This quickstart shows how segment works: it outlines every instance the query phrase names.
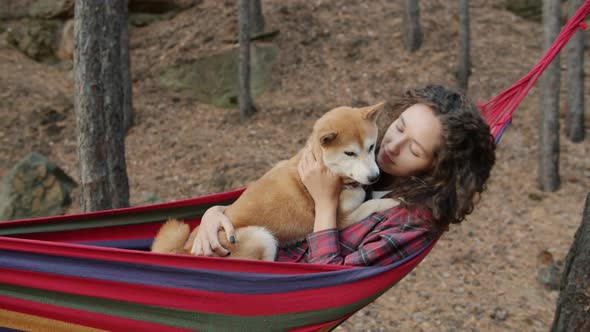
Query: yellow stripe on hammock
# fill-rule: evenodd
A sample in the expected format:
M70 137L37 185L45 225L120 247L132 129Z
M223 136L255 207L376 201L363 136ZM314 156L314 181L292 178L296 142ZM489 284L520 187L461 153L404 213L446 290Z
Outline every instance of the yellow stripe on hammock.
M65 322L16 312L0 309L0 327L4 327L19 330L33 332L45 332L49 331L54 332L94 332L105 331L80 325Z

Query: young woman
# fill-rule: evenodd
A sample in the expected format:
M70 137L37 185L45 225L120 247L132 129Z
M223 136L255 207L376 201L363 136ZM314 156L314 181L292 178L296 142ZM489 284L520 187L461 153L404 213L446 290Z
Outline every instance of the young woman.
M340 231L336 230L336 214L340 189L340 179L329 173L309 152L305 153L299 166L299 172L303 182L315 202L315 217L314 232L299 244L278 250L277 261L284 261L365 266L390 264L416 252L445 231L451 223L459 223L472 212L478 196L484 189L495 159L495 146L488 126L481 117L478 108L465 96L441 86L432 85L407 91L405 95L395 100L379 119L379 146L376 157L381 173L380 181L369 189L373 198L390 197L401 201L400 206L375 214ZM194 241L192 252L197 255L226 256L229 252L218 244L217 231L223 227L230 237L234 234L231 222L223 213L223 207L218 206L208 210L203 217L200 229Z

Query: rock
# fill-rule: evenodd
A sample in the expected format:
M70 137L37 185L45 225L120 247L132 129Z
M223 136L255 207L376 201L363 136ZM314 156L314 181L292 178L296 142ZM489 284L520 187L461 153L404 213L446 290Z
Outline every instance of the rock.
M25 21L23 26L9 31L7 34L7 42L15 47L32 59L38 61L46 60L54 57L54 46L59 29L61 25L60 21L50 20L40 20L33 19Z
M64 214L71 201L70 194L76 182L54 163L38 153L31 153L20 161L4 178L0 186L0 220L20 219Z
M490 318L492 318L494 320L501 321L505 321L509 315L507 310L506 310L501 307L498 306L494 308L492 313L490 314Z
M555 262L552 254L547 250L543 250L538 254L537 259L537 281L544 285L547 289L552 290L558 290L560 282L561 274L563 267L559 262Z
M38 0L22 0L14 1L4 0L0 2L0 19L20 19L28 16L29 12L29 7Z
M194 97L203 102L224 108L238 108L238 48L234 47L222 52L200 58L191 63L178 64L165 69L160 76L160 83L167 87ZM263 93L270 83L270 68L278 52L277 47L266 45L262 46L254 44L251 50L251 85L252 97L255 98Z
M70 18L74 16L74 8L75 0L38 0L29 6L28 11L29 16L36 18L52 19L57 18Z

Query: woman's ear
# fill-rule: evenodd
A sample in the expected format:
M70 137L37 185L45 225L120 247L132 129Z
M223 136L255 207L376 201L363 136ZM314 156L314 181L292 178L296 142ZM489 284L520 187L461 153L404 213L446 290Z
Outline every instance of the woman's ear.
M380 103L370 106L364 107L363 110L363 119L372 121L376 121L377 118L379 114L383 109L385 104L385 102L380 102Z

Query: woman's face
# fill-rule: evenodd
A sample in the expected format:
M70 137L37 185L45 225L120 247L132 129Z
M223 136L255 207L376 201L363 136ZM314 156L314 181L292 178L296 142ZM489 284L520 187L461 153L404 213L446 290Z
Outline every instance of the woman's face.
M434 153L436 149L442 142L442 124L429 106L422 104L415 104L405 110L388 128L381 142L379 151L377 157L377 164L382 171L391 175L400 177L407 176L416 175L427 170L432 166L434 159Z

